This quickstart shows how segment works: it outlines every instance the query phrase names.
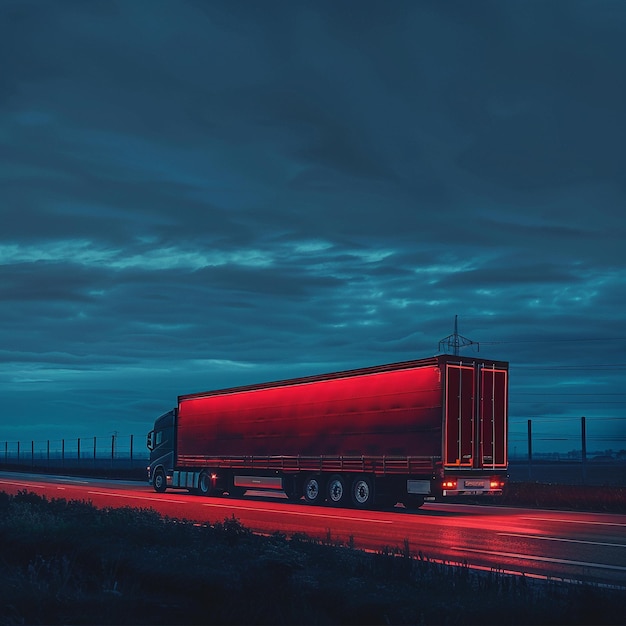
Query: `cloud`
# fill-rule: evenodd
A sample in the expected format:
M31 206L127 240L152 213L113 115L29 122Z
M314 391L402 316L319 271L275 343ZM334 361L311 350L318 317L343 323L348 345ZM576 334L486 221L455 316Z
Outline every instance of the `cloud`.
M276 3L134 2L49 3L5 2L0 10L0 55L9 60L0 78L0 178L3 188L0 243L0 335L4 368L0 375L0 390L12 417L30 431L122 431L121 423L144 429L182 393L431 355L459 314L463 334L482 342L481 354L511 361L513 419L543 412L620 416L620 406L595 403L622 392L615 372L594 370L594 363L617 363L624 304L624 112L626 93L620 62L626 12L613 2L500 3ZM584 396L585 409L531 394L550 385L564 390L570 380L607 396ZM578 380L566 366L588 367ZM540 375L536 368L547 363L559 368Z

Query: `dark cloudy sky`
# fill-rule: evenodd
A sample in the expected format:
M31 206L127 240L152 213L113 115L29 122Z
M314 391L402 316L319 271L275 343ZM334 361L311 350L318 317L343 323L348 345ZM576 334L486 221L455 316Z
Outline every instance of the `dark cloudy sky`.
M480 343L479 356L511 361L511 434L521 450L529 417L549 450L579 448L580 415L588 417L589 448L626 448L625 210L626 132L626 4L622 1L395 1L0 0L0 265L1 441L120 434L144 435L154 418L173 406L178 394L434 355L459 314L459 333Z

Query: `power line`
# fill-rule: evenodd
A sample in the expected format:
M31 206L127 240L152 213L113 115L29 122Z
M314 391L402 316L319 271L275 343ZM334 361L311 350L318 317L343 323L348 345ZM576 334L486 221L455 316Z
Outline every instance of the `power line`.
M510 369L521 368L531 368L534 370L561 370L565 371L576 370L581 370L588 371L594 369L601 371L606 371L606 369L622 369L626 368L626 363L610 364L599 364L577 365L556 365L546 366L536 365L532 363L520 363L516 364L514 363L510 365Z
M490 341L482 341L481 343L485 345L514 344L515 343L548 343L571 342L575 342L614 341L626 341L626 337L606 337L604 338L572 338L550 339L524 339L512 340Z
M611 392L603 393L605 392L571 393L566 391L562 392L540 392L524 391L525 395L542 396L593 396L597 395L604 396L626 396L626 393L617 393Z
M609 404L626 404L626 401L597 400L589 401L591 400L583 401L572 401L554 400L550 401L540 400L509 400L509 404L547 404L574 405Z
M537 423L544 424L554 422L562 422L569 419L572 423L580 421L581 415L569 416L552 416L548 417L534 414L536 415L513 416L509 416L510 421L519 420L536 419L541 421ZM626 421L626 417L606 417L586 416L587 421Z

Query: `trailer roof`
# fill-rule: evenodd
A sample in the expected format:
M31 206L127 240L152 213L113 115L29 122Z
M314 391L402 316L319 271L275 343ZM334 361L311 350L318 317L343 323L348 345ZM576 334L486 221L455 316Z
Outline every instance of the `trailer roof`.
M447 363L464 365L481 364L489 368L502 369L508 369L509 363L505 361L501 361L456 355L442 354L431 357L420 359L354 369L315 375L240 386L187 394L178 396L178 402L207 396L237 393L277 387L298 385L322 381L407 369L416 369L432 366L441 366Z

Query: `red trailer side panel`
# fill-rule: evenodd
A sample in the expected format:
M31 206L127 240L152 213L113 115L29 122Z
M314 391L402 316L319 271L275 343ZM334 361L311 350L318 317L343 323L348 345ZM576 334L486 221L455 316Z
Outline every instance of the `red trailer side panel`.
M357 455L441 456L442 402L442 383L439 366L432 365L413 367L306 382L292 382L240 391L228 390L179 398L178 417L178 465L200 465L202 458L266 455L302 456Z

